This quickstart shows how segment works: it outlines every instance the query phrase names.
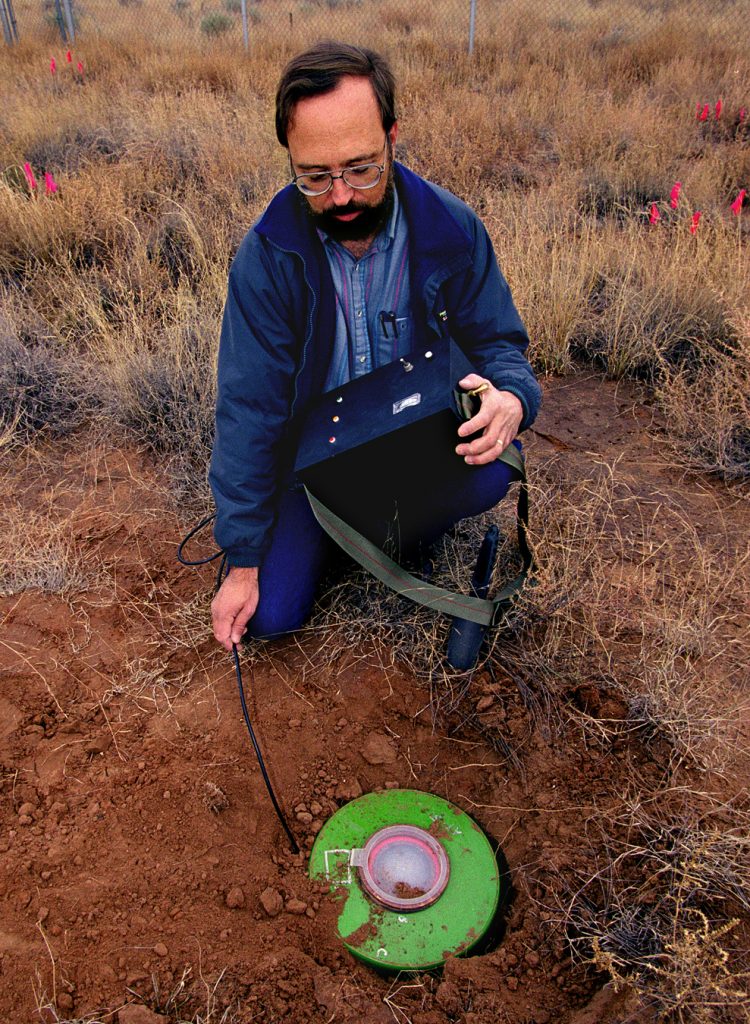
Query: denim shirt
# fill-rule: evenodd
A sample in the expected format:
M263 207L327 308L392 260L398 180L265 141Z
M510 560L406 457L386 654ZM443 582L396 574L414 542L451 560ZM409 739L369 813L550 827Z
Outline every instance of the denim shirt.
M333 352L325 383L325 390L329 390L409 353L412 348L408 262L408 229L398 196L394 189L393 208L387 226L376 236L366 254L358 260L346 247L318 229L330 269L336 295L336 328Z
M277 194L241 243L230 273L219 351L216 431L209 477L217 508L216 541L227 553L230 566L260 566L270 545L277 498L291 472L297 440L296 426L310 404L322 393L331 362L336 331L336 295L327 258L296 187L290 184ZM396 188L408 228L409 247L408 269L413 349L432 344L436 338L448 333L460 346L474 367L497 387L517 395L524 406L523 430L533 422L541 399L540 387L524 354L529 340L497 262L488 233L475 213L461 200L396 163L394 169Z

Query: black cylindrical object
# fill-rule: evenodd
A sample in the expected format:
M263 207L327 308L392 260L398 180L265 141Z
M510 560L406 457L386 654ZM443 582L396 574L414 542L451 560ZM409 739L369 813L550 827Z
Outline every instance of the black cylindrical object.
M446 659L448 665L457 670L464 671L474 668L488 627L460 618L453 618L447 642ZM497 526L493 525L488 529L481 546L472 578L470 588L473 595L480 598L486 598L495 566L499 542L499 532Z

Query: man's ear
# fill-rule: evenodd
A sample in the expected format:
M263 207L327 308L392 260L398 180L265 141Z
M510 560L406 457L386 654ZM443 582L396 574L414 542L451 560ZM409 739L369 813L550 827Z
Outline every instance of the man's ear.
M392 147L395 147L395 145L398 133L398 122L396 121L391 127L388 133L388 136Z

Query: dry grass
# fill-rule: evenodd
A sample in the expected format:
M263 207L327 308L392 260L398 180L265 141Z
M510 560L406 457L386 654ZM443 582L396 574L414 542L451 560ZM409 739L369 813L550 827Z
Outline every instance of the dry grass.
M704 792L677 790L655 797L633 794L626 798L619 813L593 816L584 823L580 847L597 860L597 871L580 878L570 871L558 873L541 864L536 880L541 889L540 902L549 916L550 927L564 929L575 956L608 973L616 985L634 988L657 1019L684 1022L747 1021L750 971L742 934L750 905L750 856L747 808L742 803L720 804Z
M574 697L586 725L605 734L635 727L648 742L659 739L667 744L669 755L718 771L730 761L737 738L732 724L746 697L742 690L749 667L740 640L745 621L741 596L747 585L748 559L718 530L712 541L702 538L679 507L637 495L608 467L598 481L585 481L570 489L564 485L556 495L543 476L536 489L539 516L535 541L538 569L536 586L528 589L519 606L510 644L498 636L498 659L533 693L541 690L546 706L550 695ZM622 723L599 713L595 721L587 711L586 689L592 683L604 693L623 701L626 709Z
M131 712L135 710L152 714L166 714L172 712L175 701L189 689L192 681L193 671L174 673L170 674L164 662L154 663L146 659L126 660L121 672L101 698L102 705L106 707L114 704L121 719L125 711Z
M503 7L501 33L489 8L481 13L476 57L472 62L458 49L447 68L440 35L454 13L392 3L376 12L336 10L343 31L370 39L369 18L378 18L378 45L392 55L401 83L401 153L407 164L467 198L483 214L532 335L532 356L540 368L562 373L578 358L594 359L612 375L636 374L654 383L676 449L687 462L737 478L748 474L748 413L741 399L742 369L730 413L711 427L723 391L704 391L698 368L717 369L724 382L746 358L741 343L750 279L745 226L727 208L750 174L750 128L736 124L738 109L749 106L750 68L739 30L745 22L729 3L712 15L673 11L656 20L637 5L540 15L519 0ZM44 390L56 398L47 429L65 430L94 415L171 458L192 489L206 490L201 470L210 443L214 353L229 261L243 233L286 177L284 158L272 134L271 99L279 67L308 32L331 31L330 9L314 4L300 14L300 35L280 43L272 28L277 9L264 3L250 64L237 49L173 51L168 41L121 34L116 48L105 40L109 6L92 3L84 16L105 35L83 35L88 75L82 84L64 67L54 82L49 74L47 45L0 52L0 73L7 85L0 156L0 266L5 350L25 349L30 372L47 362ZM19 383L0 380L3 429L25 437L27 418L16 419ZM40 182L49 170L61 186L56 196L30 196L21 168L29 160ZM704 411L698 446L677 414L687 396ZM724 99L723 121L696 122L695 101ZM675 179L684 183L679 209L669 211L668 194ZM652 230L646 216L652 200L659 202L664 219ZM697 236L689 235L690 214L704 211ZM454 21L447 38L458 48L463 31ZM148 22L150 6L137 8L139 25Z
M740 310L732 322L734 341L725 347L704 352L695 367L664 366L656 390L669 422L673 448L678 459L689 466L699 470L717 470L728 479L746 479L750 472L750 313Z
M96 559L90 557L76 538L70 518L52 519L47 513L29 512L11 499L3 504L0 516L0 596L15 595L27 590L36 590L46 594L56 594L68 597L101 585L109 578L104 566Z
M487 196L485 217L534 341L533 355L540 366L552 372L565 372L576 359L591 360L611 377L634 376L653 384L678 447L682 435L672 423L675 405L682 403L685 385L711 392L710 369L721 360L743 373L743 319L750 280L745 238L727 217L701 224L702 232L694 237L689 232L690 210L649 227L647 220L648 203L618 199L605 216L598 216L581 183L571 177L569 188L561 177L551 186L542 212L535 204L519 202L520 196L495 192ZM706 465L737 476L747 475L748 448L738 437L750 422L746 408L734 402L731 413L738 439L734 447L716 441Z

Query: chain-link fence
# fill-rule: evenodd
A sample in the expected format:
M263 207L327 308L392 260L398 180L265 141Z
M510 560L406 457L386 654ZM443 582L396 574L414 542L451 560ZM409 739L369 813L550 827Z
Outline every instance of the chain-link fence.
M398 30L407 38L427 35L469 52L484 41L501 36L504 24L526 12L531 29L538 34L547 32L564 36L584 27L598 29L604 40L629 42L651 33L668 18L726 40L747 37L750 45L750 0L529 0L424 0L0 0L0 21L7 44L30 38L70 44L100 37L115 40L142 36L154 42L192 47L212 45L249 50L282 41L303 44L322 35L377 44L379 32Z

